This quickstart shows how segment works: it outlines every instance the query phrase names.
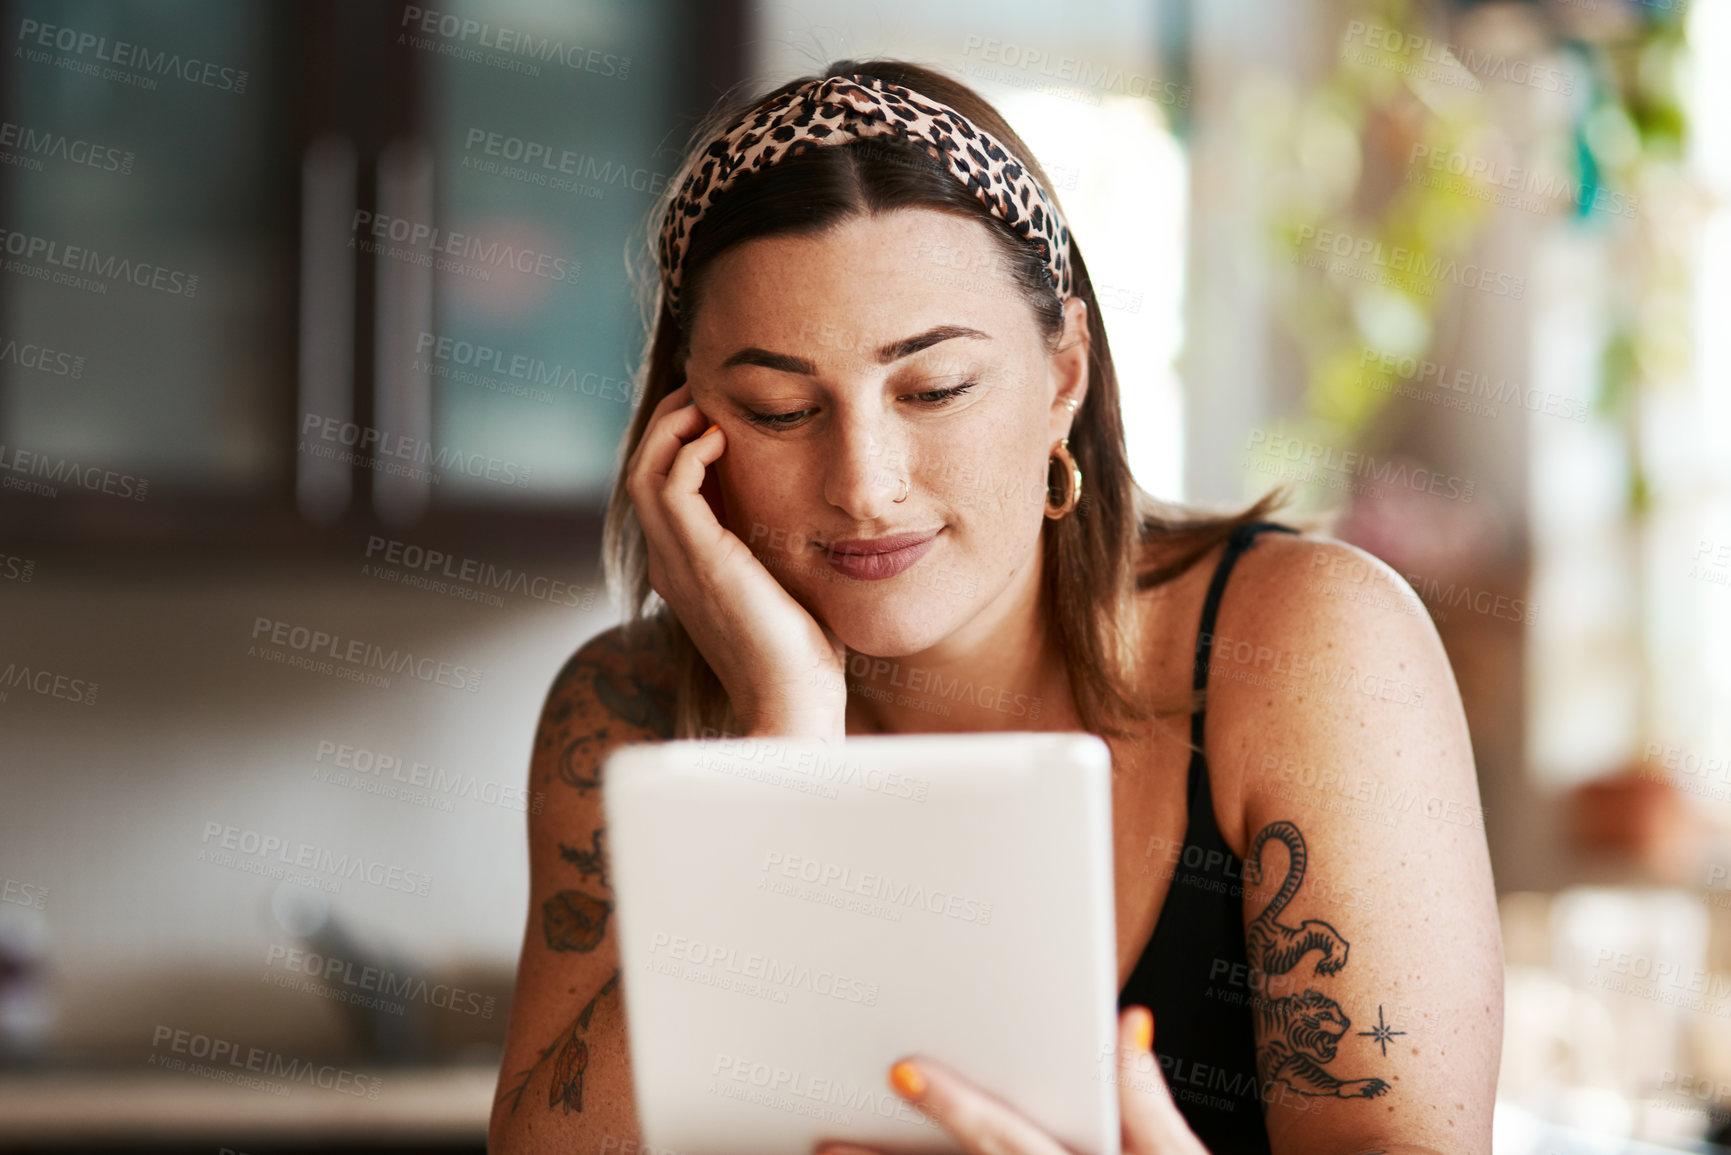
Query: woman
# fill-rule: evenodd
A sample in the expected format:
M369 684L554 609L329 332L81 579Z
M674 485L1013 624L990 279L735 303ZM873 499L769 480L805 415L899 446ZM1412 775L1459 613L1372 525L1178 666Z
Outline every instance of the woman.
M490 1139L496 1152L637 1149L596 769L617 744L727 732L818 736L945 730L1091 730L1113 750L1122 1101L1126 1152L1487 1150L1501 1038L1501 949L1467 729L1444 651L1413 593L1390 569L1358 550L1265 521L1276 494L1229 518L1162 509L1130 480L1112 362L1086 266L1039 167L1015 132L972 90L923 67L881 60L839 63L752 102L723 105L705 124L660 219L658 306L646 375L605 529L609 577L624 588L633 619L583 645L553 684L536 739L530 777L547 802L529 821L533 896ZM913 1054L885 1076L973 1152L1055 1155L1063 1149L1024 1117L933 1059Z

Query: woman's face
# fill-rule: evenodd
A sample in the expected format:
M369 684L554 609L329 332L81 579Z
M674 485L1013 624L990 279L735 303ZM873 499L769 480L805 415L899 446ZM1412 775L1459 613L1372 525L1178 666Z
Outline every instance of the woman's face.
M1031 309L1015 289L985 224L930 209L855 217L819 235L760 239L729 249L706 270L686 371L696 405L726 434L726 449L715 468L728 524L800 603L855 651L888 656L924 651L976 619L992 621L1037 579L1048 459L1053 443L1071 432L1070 398L1079 404L1088 383L1084 304L1070 300L1059 353L1046 352ZM933 537L914 563L883 577L911 555L843 556L873 539L910 534Z

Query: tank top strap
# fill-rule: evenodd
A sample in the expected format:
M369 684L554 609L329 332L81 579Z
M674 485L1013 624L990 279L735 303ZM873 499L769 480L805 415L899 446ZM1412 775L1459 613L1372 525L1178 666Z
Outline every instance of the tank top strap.
M1257 534L1265 530L1298 534L1295 528L1271 521L1245 522L1233 530L1215 570L1204 602L1195 650L1193 689L1200 692L1206 691L1216 616L1225 585L1238 557L1249 548ZM1189 766L1187 791L1193 807L1199 790L1206 787L1207 780L1206 759L1202 752L1204 744L1206 702L1204 697L1203 705L1191 714L1191 738L1194 749Z

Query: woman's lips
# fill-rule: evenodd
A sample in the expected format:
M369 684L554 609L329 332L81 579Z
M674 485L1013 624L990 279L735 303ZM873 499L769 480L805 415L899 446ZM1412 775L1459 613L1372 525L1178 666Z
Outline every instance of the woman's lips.
M913 566L933 546L940 530L923 537L914 536L910 541L907 535L885 541L909 540L909 544L879 552L856 552L871 544L862 542L834 543L825 552L826 559L833 568L848 577L860 580L882 580L896 575ZM839 552L844 548L855 552Z

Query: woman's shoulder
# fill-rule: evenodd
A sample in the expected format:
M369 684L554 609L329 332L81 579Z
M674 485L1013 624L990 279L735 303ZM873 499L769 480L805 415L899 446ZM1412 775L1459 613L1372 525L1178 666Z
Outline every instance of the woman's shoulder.
M1386 606L1411 589L1394 569L1367 551L1343 541L1294 528L1278 521L1262 521L1264 528L1252 533L1234 563L1223 599L1244 602L1243 588L1254 587L1254 599L1276 598L1273 608L1290 612L1303 609L1305 600L1323 594L1370 607ZM1230 544L1225 536L1203 551L1183 557L1181 569L1145 592L1174 602L1202 601ZM1143 542L1141 567L1157 564L1154 542ZM1351 595L1357 590L1363 595L1356 599Z
M555 677L547 697L543 718L558 724L575 714L590 715L596 724L623 723L662 738L672 737L676 681L670 641L658 622L652 619L617 624L589 638L569 657Z
M1445 653L1420 599L1392 567L1358 547L1321 535L1262 530L1235 559L1216 606L1208 649L1206 750L1220 828L1232 843L1243 843L1245 799L1259 786L1259 771L1278 747L1317 741L1350 743L1362 724L1387 726L1458 699ZM1158 660L1160 684L1172 695L1189 691L1207 595L1228 546L1221 541L1169 584L1169 592L1155 604L1156 628L1167 641Z
M584 802L599 783L599 767L609 750L632 741L671 739L674 728L674 685L665 645L643 630L621 625L603 631L583 643L566 661L554 679L542 707L533 744L531 779L536 788L553 793L543 823L552 826L587 819Z
M1231 636L1225 626L1230 622L1244 641L1261 647L1285 644L1293 650L1283 656L1293 660L1337 649L1344 656L1392 656L1407 646L1437 639L1421 600L1397 571L1371 553L1346 542L1309 533L1264 531L1238 556L1216 613L1217 642Z
M1266 532L1239 557L1218 608L1210 655L1209 682L1210 728L1231 763L1261 765L1261 761L1246 756L1252 745L1268 745L1268 736L1283 733L1343 748L1353 745L1368 727L1417 735L1459 721L1459 697L1447 654L1420 597L1390 565L1352 544L1312 535Z
M1275 639L1306 635L1306 645L1330 646L1338 634L1353 632L1382 614L1427 620L1417 596L1391 567L1366 551L1338 540L1308 533L1266 529L1254 534L1235 558L1215 608L1213 653L1244 645L1269 647ZM1182 569L1140 593L1147 644L1142 653L1181 677L1188 690L1195 644L1204 620L1209 591L1230 547L1226 537L1191 557Z

